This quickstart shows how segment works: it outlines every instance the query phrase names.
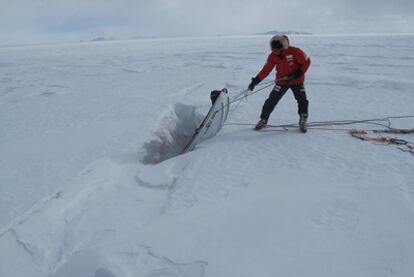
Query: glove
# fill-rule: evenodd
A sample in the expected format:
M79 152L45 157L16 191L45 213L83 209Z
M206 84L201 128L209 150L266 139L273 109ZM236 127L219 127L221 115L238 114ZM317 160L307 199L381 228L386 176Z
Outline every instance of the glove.
M248 86L248 89L251 91L253 91L255 86L261 82L261 81L258 77L254 77L251 82Z
M299 69L295 71L294 72L287 76L287 80L293 80L298 79L303 75L303 71Z
M210 96L210 98L212 102L213 105L220 94L222 92L219 90L213 90L215 91L211 91Z

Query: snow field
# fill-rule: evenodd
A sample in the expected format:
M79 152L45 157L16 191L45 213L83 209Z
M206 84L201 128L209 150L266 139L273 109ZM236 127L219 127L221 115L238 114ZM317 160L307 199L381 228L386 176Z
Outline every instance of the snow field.
M193 152L173 157L191 129L210 107L209 92L227 86L231 95L243 90L267 57L267 37L150 40L71 45L54 45L0 49L0 121L0 151L0 276L93 276L97 277L130 276L278 276L411 276L413 272L414 232L414 162L411 155L395 148L356 140L344 131L309 130L306 135L294 130L253 132L249 126L227 126L214 138L203 143ZM290 41L305 50L313 60L307 79L306 87L310 102L310 121L381 118L387 116L412 114L414 59L411 52L414 36L294 36ZM268 94L267 90L242 101L228 122L256 123L263 102ZM289 91L271 116L270 124L297 123L296 104ZM391 121L394 127L413 128L413 119L396 119ZM362 129L372 125L357 125Z

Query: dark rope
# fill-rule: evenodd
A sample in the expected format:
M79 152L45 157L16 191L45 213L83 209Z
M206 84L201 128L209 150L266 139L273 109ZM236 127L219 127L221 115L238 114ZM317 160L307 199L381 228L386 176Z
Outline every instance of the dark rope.
M365 123L366 124L376 125L384 127L390 130L395 130L391 126L391 119L404 118L414 118L414 115L406 115L402 116L393 116L382 118L373 119L359 120L346 120L324 121L317 121L308 123L308 127L314 127L335 126L348 125ZM267 125L267 128L287 128L292 127L290 128L298 127L298 124L286 124L282 125ZM248 123L227 123L224 125L240 125L253 126L256 124ZM386 122L382 123L379 122Z
M402 116L393 116L382 118L362 120L350 120L328 121L308 122L308 129L327 130L331 130L348 131L352 137L365 141L371 141L373 142L387 145L392 144L397 145L397 148L404 152L410 153L414 155L414 143L400 138L382 137L384 136L372 137L367 136L369 132L377 134L381 133L394 134L414 134L414 128L410 129L400 129L391 127L391 119L414 118L414 115L406 115ZM365 130L350 128L329 128L329 126L339 126L357 124L361 124L361 123L385 127L385 129L381 130L377 129ZM298 128L299 124L286 124L282 125L267 125L267 128L262 131L287 131L291 128ZM248 123L228 123L224 125L249 126L254 126L254 124ZM269 130L268 128L273 128Z

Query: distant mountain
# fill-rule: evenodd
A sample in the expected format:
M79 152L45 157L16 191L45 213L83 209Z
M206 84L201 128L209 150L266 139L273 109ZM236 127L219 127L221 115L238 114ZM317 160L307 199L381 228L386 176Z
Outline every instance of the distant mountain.
M269 31L264 33L260 33L260 35L285 35L283 34L290 35L309 35L313 33L303 32L301 32L289 30L287 31Z
M91 41L96 42L104 41L108 41L115 40L115 38L113 37L94 37L96 38L91 39Z

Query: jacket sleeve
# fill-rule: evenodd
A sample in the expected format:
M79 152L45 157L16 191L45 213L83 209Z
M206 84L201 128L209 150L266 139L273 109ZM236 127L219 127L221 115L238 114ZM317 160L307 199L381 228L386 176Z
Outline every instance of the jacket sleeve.
M262 69L257 75L257 77L261 80L265 79L270 73L275 66L276 64L271 54L270 54L267 59L267 61L265 65L264 65Z
M307 71L311 63L311 59L302 51L303 50L297 49L296 54L296 60L297 62L300 66L300 70L304 73Z

